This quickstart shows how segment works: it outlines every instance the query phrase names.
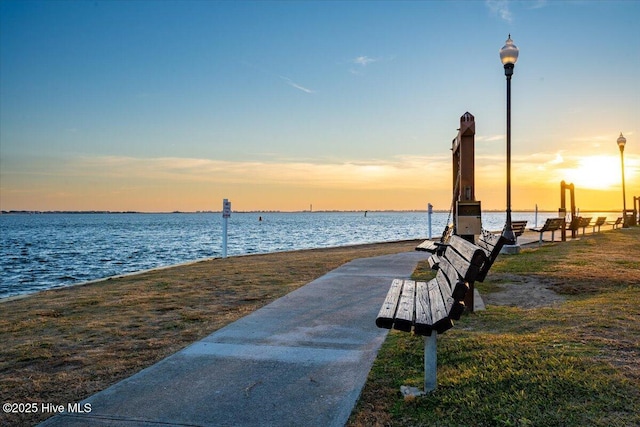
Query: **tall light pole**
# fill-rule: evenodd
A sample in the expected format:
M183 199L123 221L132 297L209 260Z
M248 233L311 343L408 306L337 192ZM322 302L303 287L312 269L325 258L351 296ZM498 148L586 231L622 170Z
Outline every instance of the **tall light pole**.
M626 216L626 201L625 188L624 165L624 156L623 156L625 144L626 144L626 139L621 132L617 140L617 143L619 147L621 155L621 161L622 179L623 201L623 227L628 227Z
M519 52L518 48L514 45L512 40L510 34L505 44L500 50L500 55L501 61L504 66L507 86L507 96L506 107L507 111L506 122L507 163L507 194L506 223L502 234L509 242L509 244L515 244L516 240L512 227L511 212L511 77L513 74L514 67L518 57Z

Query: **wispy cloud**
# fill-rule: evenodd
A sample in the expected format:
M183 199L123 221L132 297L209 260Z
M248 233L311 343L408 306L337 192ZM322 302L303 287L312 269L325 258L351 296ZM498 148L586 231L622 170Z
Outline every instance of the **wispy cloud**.
M285 81L288 85L303 92L311 94L316 92L316 91L303 86L293 81L289 78L288 77L280 76L281 79Z
M372 58L367 56L358 56L352 60L352 63L365 67L370 64L379 61L379 59Z
M510 2L507 0L486 0L485 4L489 9L492 13L496 14L503 20L509 23L513 23L513 15L510 9Z
M531 1L526 4L528 4L530 9L539 9L545 7L547 4L547 0L534 0L536 1Z
M354 58L349 61L350 63L355 65L355 67L350 67L349 72L355 75L362 74L362 70L367 67L371 64L383 60L380 58L373 58L365 55L361 55Z
M484 135L476 136L475 139L476 142L488 142L503 141L506 135L502 134L498 134L500 135Z
M74 157L58 161L42 158L28 163L12 161L10 166L1 168L3 204L11 208L40 209L184 210L209 209L211 193L222 196L233 195L234 201L247 208L266 207L273 209L299 208L299 201L312 196L314 202L341 209L362 206L371 208L374 198L379 208L401 207L413 209L416 200L426 197L436 206L448 209L451 198L451 154L436 155L400 155L382 159L334 159L284 158L272 154L259 160L243 161L171 157L139 158L120 156ZM619 189L619 158L615 156L582 156L564 150L513 155L514 206L527 206L535 202L548 207L556 207L558 183L564 179L580 188L583 206L587 206L586 192L590 189ZM477 154L475 159L476 175L476 195L486 207L500 206L505 182L504 155ZM637 187L640 179L640 156L630 153L625 159L626 184ZM600 198L593 202L594 207L602 209L604 201ZM599 168L598 175L592 172Z

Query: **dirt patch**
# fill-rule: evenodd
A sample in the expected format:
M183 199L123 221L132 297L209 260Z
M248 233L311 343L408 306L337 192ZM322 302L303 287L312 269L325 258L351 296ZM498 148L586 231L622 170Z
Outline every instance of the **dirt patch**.
M492 282L493 288L490 292L481 294L485 305L494 305L513 306L527 309L552 306L563 303L566 299L565 296L557 293L551 289L555 284L553 281L542 277L517 275L513 274L495 274L492 278Z

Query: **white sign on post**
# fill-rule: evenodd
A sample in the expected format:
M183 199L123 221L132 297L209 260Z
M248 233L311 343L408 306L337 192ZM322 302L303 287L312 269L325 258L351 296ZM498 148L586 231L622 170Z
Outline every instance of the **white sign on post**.
M222 257L225 258L227 257L227 238L228 218L230 218L231 212L231 202L227 199L223 199L223 208L222 212L223 222L222 250Z
M231 214L231 203L228 199L224 199L223 202L223 208L222 215L223 213L223 218L229 218Z

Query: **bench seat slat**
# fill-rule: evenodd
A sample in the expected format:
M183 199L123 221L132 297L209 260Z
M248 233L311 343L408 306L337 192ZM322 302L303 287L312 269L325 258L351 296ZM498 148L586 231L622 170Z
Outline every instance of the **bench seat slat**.
M448 305L451 305L452 299L443 295L442 291L447 289L445 285L443 290L443 287L438 281L437 277L428 283L429 289L429 297L431 300L431 319L433 323L432 328L436 330L440 334L453 327L453 323L449 317L449 309Z
M389 290L376 319L376 325L381 328L391 329L393 325L393 321L396 311L403 285L403 280L399 279L394 279Z
M441 333L452 327L453 323L449 318L448 313L449 311L447 307L447 297L442 292L443 288L440 283L437 276L436 279L432 279L428 284L428 289L432 319L432 328Z
M428 290L428 284L425 282L416 282L416 307L414 331L419 335L431 335L433 322L431 314L429 293Z
M415 307L415 281L411 280L405 280L400 297L393 327L395 329L410 332L413 326Z

